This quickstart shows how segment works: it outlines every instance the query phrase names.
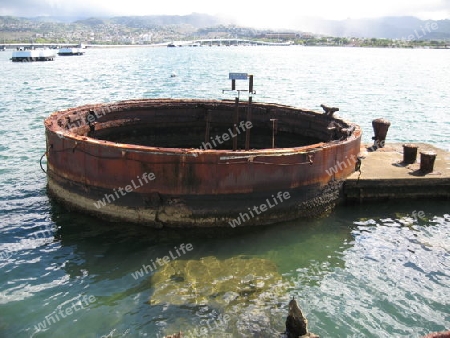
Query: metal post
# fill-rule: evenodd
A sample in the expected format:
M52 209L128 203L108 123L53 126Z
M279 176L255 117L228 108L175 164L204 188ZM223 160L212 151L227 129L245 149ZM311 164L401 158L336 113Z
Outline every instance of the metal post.
M211 112L209 109L207 112L206 118L206 122L205 139L205 144L207 144L210 140L210 130L211 116Z
M275 121L276 123L277 119L270 119L270 120L272 123L272 148L275 148Z
M238 140L237 135L237 125L239 122L239 97L236 97L235 100L235 111L234 122L234 126L233 147L233 151L236 151L237 149L237 144Z
M250 95L248 103L247 117L247 121L250 121L251 123L252 117L252 98ZM246 135L245 150L249 150L250 144L250 128L246 128Z
M247 115L247 121L251 122L252 118L252 98L251 94L253 93L253 75L249 75L249 97ZM249 150L250 144L250 130L248 127L246 130L246 135L245 150Z

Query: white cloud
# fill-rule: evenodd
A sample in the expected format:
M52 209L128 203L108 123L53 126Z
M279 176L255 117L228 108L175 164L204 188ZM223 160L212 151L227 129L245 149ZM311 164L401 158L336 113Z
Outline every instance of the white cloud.
M417 16L423 19L439 19L450 18L450 0L379 0L370 2L359 0L321 0L294 2L290 0L282 0L267 2L262 2L235 0L220 1L202 0L179 0L153 1L131 0L116 2L108 0L43 0L0 0L0 15L36 16L41 15L133 15L186 15L195 12L237 18L241 24L251 26L268 27L279 26L292 26L300 17L309 16L321 17L327 19L338 19L404 15Z
M229 0L221 2L208 0L172 1L164 1L156 3L138 0L128 0L109 8L117 15L145 15L164 14L185 15L195 12L234 18L242 25L258 27L286 27L295 25L299 18L309 16L341 20L349 18L370 18L384 16L417 16L423 19L439 19L450 18L450 0L380 0L371 2L358 0L321 0L294 2L290 0L267 1L262 2L235 0Z

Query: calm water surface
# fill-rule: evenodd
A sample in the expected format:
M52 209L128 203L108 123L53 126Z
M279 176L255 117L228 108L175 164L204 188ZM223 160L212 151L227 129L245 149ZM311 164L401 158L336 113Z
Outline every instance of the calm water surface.
M211 337L275 337L283 331L289 298L295 296L309 321L311 331L323 337L419 337L429 332L450 329L450 210L448 201L393 202L338 208L326 217L311 221L298 221L260 228L208 230L152 230L125 224L112 224L66 210L49 199L46 192L46 177L39 167L39 160L45 150L43 119L53 111L83 104L134 98L189 98L232 99L232 95L221 90L229 88L228 72L248 72L255 76L255 100L293 105L318 110L321 103L340 107L340 116L361 125L366 143L372 137L371 120L382 117L391 121L388 142L426 142L450 151L450 64L449 51L429 50L275 47L200 48L154 48L90 49L81 57L59 57L54 62L34 63L11 63L11 52L0 52L2 83L0 94L0 220L0 337L158 337L181 330L194 337L204 333ZM158 266L151 263L167 255L170 262ZM182 243L192 250L181 250Z

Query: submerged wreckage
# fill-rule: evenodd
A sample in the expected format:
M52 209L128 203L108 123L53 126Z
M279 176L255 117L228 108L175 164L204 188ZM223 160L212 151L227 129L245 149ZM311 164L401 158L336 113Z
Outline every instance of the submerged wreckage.
M332 208L338 199L343 180L354 171L358 164L357 156L360 150L361 131L359 126L334 117L332 108L322 113L278 104L245 102L239 105L237 100L159 99L142 99L103 104L92 104L55 112L45 120L48 188L51 195L67 206L110 220L127 221L151 226L188 227L262 225L299 218L317 216Z

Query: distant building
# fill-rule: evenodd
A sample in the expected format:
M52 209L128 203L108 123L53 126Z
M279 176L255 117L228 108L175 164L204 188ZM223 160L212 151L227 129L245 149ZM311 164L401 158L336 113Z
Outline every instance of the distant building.
M267 33L263 36L266 38L273 39L295 39L298 37L298 33L281 32L279 33Z
M310 38L314 38L314 34L309 32L304 32L300 34L301 38L306 39Z
M139 36L140 40L140 42L144 43L148 43L152 41L152 38L153 34L151 33L145 33L147 34L142 34Z

